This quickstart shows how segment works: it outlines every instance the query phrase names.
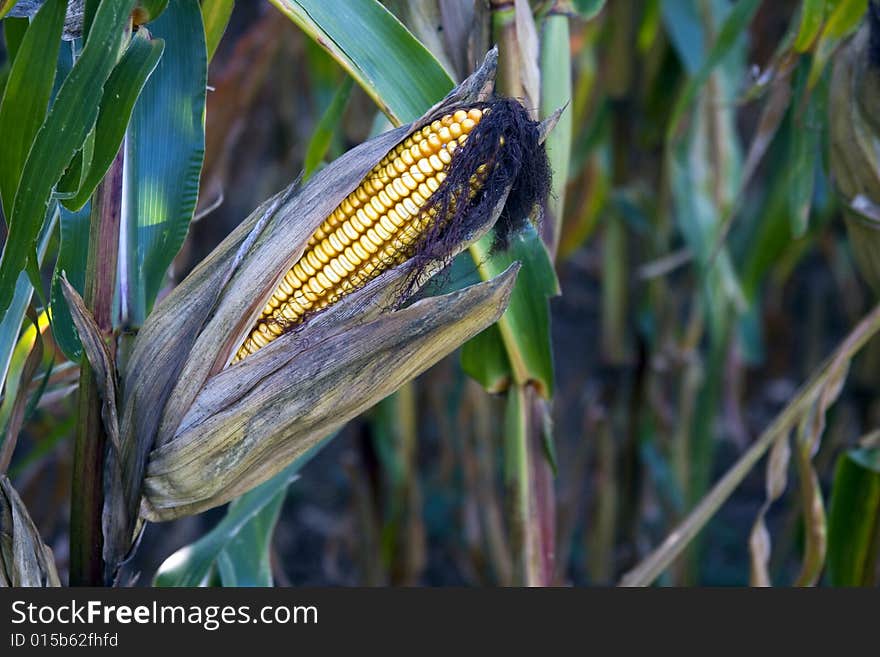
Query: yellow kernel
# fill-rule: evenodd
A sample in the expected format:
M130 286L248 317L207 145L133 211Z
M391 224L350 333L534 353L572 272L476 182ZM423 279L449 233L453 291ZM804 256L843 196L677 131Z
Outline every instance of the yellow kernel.
M333 267L336 260L334 259L323 270L322 275L330 282L334 285L338 284L343 279L344 274L338 274ZM329 284L327 287L331 287Z
M378 201L381 205L383 211L392 206L393 204L386 190L382 190L377 196ZM388 186L387 190L392 190L392 186Z
M367 217L369 221L365 224L363 220L360 222L364 224L365 229L373 222L377 220L381 213L377 211L371 200L371 203L364 206L363 211ZM379 204L380 211L385 210L381 206L381 204ZM360 215L357 216L361 219Z
M451 161L452 157L449 151L445 149L441 149L436 155L439 159L443 165L448 165Z
M428 156L434 152L428 140L424 140L419 143L419 149L422 156Z
M294 268L287 273L284 280L289 284L291 288L295 289L301 286L301 282L294 270L296 269Z
M476 124L472 119L468 118L462 121L461 125L463 132L468 133L472 131Z
M377 223L372 229L379 238L380 243L388 240L391 238L391 234L388 231L381 222Z
M452 135L448 127L444 126L438 132L438 137L441 142L446 143L452 139Z
M399 159L407 167L412 166L416 160L413 156L411 152L408 150L403 153ZM403 171L400 172L403 173Z
M317 257L316 250L313 249L308 252L306 258L308 264L312 266L315 270L315 272L321 269L324 263ZM313 273L309 275L315 275Z
M438 120L434 120L430 125L430 129L432 132L436 132L440 130L441 128L441 122Z
M396 226L391 220L388 215L383 215L379 223L376 227L377 232L378 232L380 225L384 231L390 234L393 234L396 230ZM389 237L382 238L386 240L391 239L389 234Z
M365 241L363 237L356 241L352 243L352 248L360 263L368 259L370 254L363 246L362 242ZM366 240L367 242L370 240Z
M443 170L444 166L443 162L439 158L436 154L432 155L428 158L428 162L431 168L435 171L439 171Z
M402 175L400 179L407 190L411 191L417 188L418 184L414 178L412 174L412 168L410 171L406 172Z
M340 241L340 237L344 236L344 233L340 232L335 232L328 237L329 246L331 247L333 254L337 254L344 249L344 244Z
M370 223L362 207L358 212L358 214L354 216L349 220L352 226L357 232L357 238L363 232Z
M344 279L347 275L348 270L344 267L343 263L346 259L342 256L336 258L330 262L329 266L332 270L340 279Z
M325 241L313 247L318 260L323 264L326 264L333 255L333 251ZM326 243L327 248L323 248Z
M395 208L388 211L387 216L390 221L397 227L401 226L405 221L397 212L397 205Z
M350 246L345 250L347 251L338 258L340 263L346 271L350 273L356 269L358 262L354 253Z
M483 115L483 113L480 109L476 108L471 108L473 109L468 110L467 115L471 120L475 122L479 122Z
M418 169L423 173L427 175L433 173L432 167L430 163L428 158L422 158L418 163Z
M333 286L331 282L323 270L318 273L316 277L318 282L324 289L328 289ZM326 269L332 271L328 266Z
M287 275L280 280L278 287L279 288L277 294L279 293L285 295L279 298L285 299L293 293L293 288L287 281Z
M463 110L457 110L452 117L455 122L459 124L467 118L467 113Z
M364 259L367 260L371 254L377 250L377 246L365 233L360 239L358 243L367 253Z
M392 186L395 191L400 197L404 197L408 195L410 191L404 181L406 174L405 172L400 178L396 178Z
M352 242L352 246L348 247L344 253L344 255L348 261L355 267L359 266L363 258L358 255L354 250L357 245L357 240Z
M414 216L418 214L419 210L417 206L411 198L406 198L402 203L410 216Z
M304 282L309 277L302 268L302 262L297 262L299 263L295 264L292 270L300 283Z

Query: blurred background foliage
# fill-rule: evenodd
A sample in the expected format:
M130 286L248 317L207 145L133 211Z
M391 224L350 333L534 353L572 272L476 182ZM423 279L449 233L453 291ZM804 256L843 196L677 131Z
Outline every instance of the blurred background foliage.
M133 39L116 67L132 59L116 104L66 101L59 87L82 43L61 40L56 71L44 55L27 73L27 84L41 84L42 108L64 102L93 115L82 136L32 203L48 202L47 219L30 227L22 267L3 269L4 313L0 336L5 384L0 413L6 467L65 578L78 376L79 347L56 284L61 270L81 290L86 278L91 195L124 140L128 202L136 207L119 252L125 278L113 299L113 328L122 336L140 326L155 299L181 279L266 197L392 124L410 120L470 72L492 41L502 42L501 86L541 116L566 107L548 147L557 179L539 232L559 280L546 322L540 309L556 288L551 271L527 291L539 315L501 329L511 359L511 339L539 352L546 333L556 371L534 367L524 382L507 361L505 383L472 354L500 341L465 346L463 358L448 358L349 425L315 454L228 506L196 517L149 526L128 572L140 584L415 585L492 585L534 581L521 572L522 534L534 530L541 554L540 583L579 585L658 582L665 585L792 584L877 585L880 544L880 346L876 319L860 325L877 298L860 277L841 211L854 200L838 194L831 170L829 116L851 111L830 92L833 63L869 11L868 0L562 0L538 2L481 0L201 2L138 3L152 41ZM60 144L49 114L4 100L0 108L0 200L13 241L18 176L42 140L49 160ZM59 15L44 35L34 32L36 21L52 22L47 10L28 23L13 10L4 21L0 84L12 98L16 53L53 51L62 28ZM527 465L534 503L518 528L511 474L511 416L521 410L541 440ZM475 260L459 257L449 275L453 285L478 278ZM828 364L822 362L848 334L859 345ZM695 531L684 541L663 542L681 522ZM812 376L815 384L801 404L795 391ZM524 256L541 272L535 247ZM733 487L713 499L726 475ZM53 307L51 330L42 310Z

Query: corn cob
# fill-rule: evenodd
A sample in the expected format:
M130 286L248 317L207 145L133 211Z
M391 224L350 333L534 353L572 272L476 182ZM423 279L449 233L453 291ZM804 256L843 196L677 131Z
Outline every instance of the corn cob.
M387 269L403 262L411 256L419 238L434 221L436 210L423 211L429 200L444 181L455 149L465 143L469 134L483 117L484 111L474 108L446 115L411 135L389 152L370 172L358 187L326 219L309 239L305 252L283 278L265 306L260 317L231 362L237 362L277 338L287 327L301 323L306 314L328 307L345 295L361 287ZM477 172L485 174L485 164ZM475 188L481 181L472 179Z

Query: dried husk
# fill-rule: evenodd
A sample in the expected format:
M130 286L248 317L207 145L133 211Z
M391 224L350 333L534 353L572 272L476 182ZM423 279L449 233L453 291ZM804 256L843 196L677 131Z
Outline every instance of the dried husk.
M453 293L405 305L404 300L456 254L487 232L497 219L509 189L504 190L496 206L468 219L469 228L449 254L424 269L415 285L406 264L389 271L244 360L228 367L228 362L282 276L299 257L314 230L395 144L456 106L486 100L492 92L498 52L492 50L479 69L422 118L358 146L321 170L301 190L296 183L263 204L154 309L136 339L117 380L115 364L97 334L82 341L105 396L104 419L113 445L108 454L105 480L104 557L112 580L134 543L144 520L165 520L195 513L223 503L268 479L328 434L399 387L498 319L508 302L518 265L494 279ZM80 336L94 331L93 323L72 288L64 286ZM541 127L542 136L553 123Z
M843 198L845 219L852 249L861 274L876 293L880 293L880 62L873 61L870 53L871 25L865 24L848 44L837 55L832 75L830 95L831 167L837 188Z
M0 476L0 587L59 587L60 583L52 550L44 544L22 501L6 476Z

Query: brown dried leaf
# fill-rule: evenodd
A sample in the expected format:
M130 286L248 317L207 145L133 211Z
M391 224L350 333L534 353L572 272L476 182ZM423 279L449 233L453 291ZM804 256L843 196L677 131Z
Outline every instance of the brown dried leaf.
M765 523L766 514L772 503L783 494L787 484L787 473L791 452L789 440L789 436L786 432L780 436L773 445L767 462L766 487L766 499L757 516L749 538L749 546L751 565L750 580L751 586L772 586L768 570L768 565L772 547L771 537Z
M44 544L23 503L7 477L0 475L0 587L41 587L50 586L57 587L61 586L56 568L52 550Z

